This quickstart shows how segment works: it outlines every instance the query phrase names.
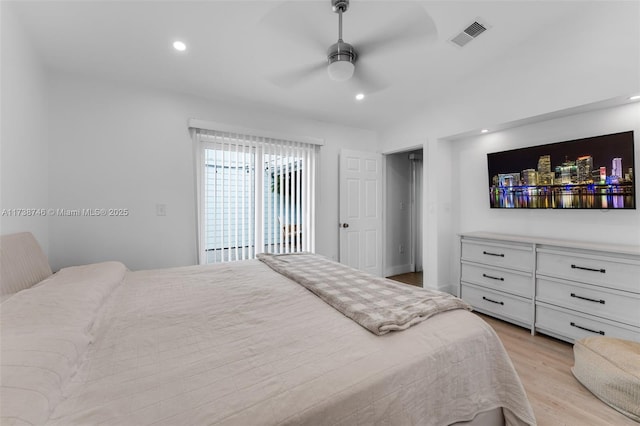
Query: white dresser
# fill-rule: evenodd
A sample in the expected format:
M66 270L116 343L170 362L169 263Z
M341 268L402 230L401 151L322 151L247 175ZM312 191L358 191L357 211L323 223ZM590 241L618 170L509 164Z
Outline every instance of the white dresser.
M460 295L478 311L529 328L533 334L537 331L571 342L582 337L597 335L602 335L640 341L640 247L597 244L478 232L461 234Z

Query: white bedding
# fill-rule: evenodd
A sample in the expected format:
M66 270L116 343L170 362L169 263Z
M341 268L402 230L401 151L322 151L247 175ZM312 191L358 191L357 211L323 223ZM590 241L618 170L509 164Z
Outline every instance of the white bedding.
M119 262L106 262L97 264L64 269L33 287L16 293L2 303L0 310L1 324L0 335L1 341L0 352L1 372L0 404L1 424L43 424L55 406L63 399L65 387L81 362L93 338L93 325L105 301L122 281L127 269Z
M405 331L375 336L339 313L299 285L276 273L257 260L210 266L126 273L123 285L113 284L115 273L101 284L109 291L97 292L92 280L73 287L74 292L87 286L90 301L68 299L46 283L28 291L45 293L55 301L51 316L55 321L48 324L21 313L32 305L21 292L2 304L2 424L123 425L176 425L180 424L253 425L299 424L316 425L444 425L472 419L476 414L502 406L509 425L535 424L534 416L513 367L494 331L484 322L463 309L439 314ZM13 351L19 351L22 338L24 354L12 353L13 363L25 358L33 348L51 338L60 343L57 360L50 359L45 367L57 373L46 379L36 367L11 376L14 382L5 388L5 332L13 336ZM57 344L52 341L44 350L56 352ZM20 403L32 398L41 405ZM114 290L102 307L103 295ZM39 415L24 414L36 407ZM5 407L5 397L10 395L12 403ZM66 309L68 314L58 316L59 309ZM5 311L7 302L15 305Z

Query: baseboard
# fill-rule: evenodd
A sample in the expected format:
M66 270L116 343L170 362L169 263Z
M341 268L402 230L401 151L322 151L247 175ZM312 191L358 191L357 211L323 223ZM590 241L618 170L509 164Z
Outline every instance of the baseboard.
M455 296L458 296L458 291L459 287L455 284L451 285L447 285L447 284L435 286L430 286L425 282L423 285L424 288L431 289L439 291L448 293Z
M454 284L444 287L442 291L444 291L455 296L459 297L459 286Z
M399 265L387 267L385 269L385 275L383 276L387 277L406 273L413 272L412 268L410 264L406 264L404 265Z

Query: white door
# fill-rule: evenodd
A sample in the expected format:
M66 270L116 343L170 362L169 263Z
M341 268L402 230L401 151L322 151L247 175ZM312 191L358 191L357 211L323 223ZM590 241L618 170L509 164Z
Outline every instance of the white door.
M341 150L340 157L340 262L378 276L382 276L382 158L380 154L347 150Z

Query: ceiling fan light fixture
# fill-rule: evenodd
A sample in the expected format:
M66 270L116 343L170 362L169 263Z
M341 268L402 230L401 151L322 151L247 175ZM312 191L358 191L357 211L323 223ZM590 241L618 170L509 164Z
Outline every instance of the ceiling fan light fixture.
M327 68L330 78L335 81L344 81L348 80L353 76L355 69L355 62L357 58L357 54L353 46L338 39L338 42L331 46L328 50L327 54L328 66Z
M353 76L355 69L355 65L351 62L347 60L339 60L329 64L327 69L329 75L332 80L339 82L349 80Z

